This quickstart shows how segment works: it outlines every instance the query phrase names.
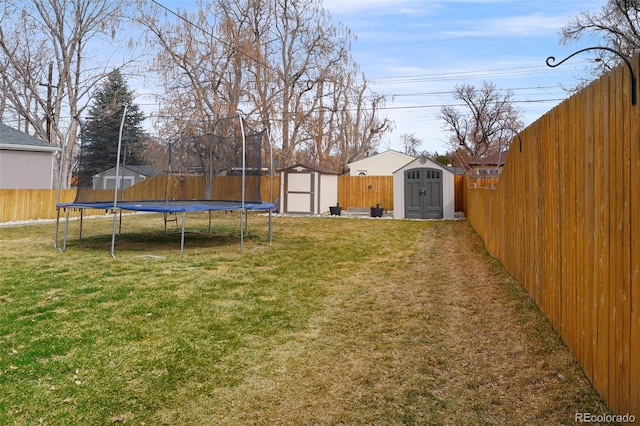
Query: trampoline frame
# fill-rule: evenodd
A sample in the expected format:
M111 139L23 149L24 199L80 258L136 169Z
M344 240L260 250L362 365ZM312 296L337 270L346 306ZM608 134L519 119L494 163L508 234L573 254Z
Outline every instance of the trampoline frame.
M186 212L199 212L208 211L210 215L214 211L240 211L240 250L244 250L245 223L248 211L268 211L268 235L269 245L272 246L272 212L277 209L274 202L246 202L245 197L246 157L244 126L242 113L238 117L241 129L242 139L242 199L237 201L217 200L177 200L135 201L118 201L118 184L115 185L113 202L82 202L60 203L60 195L63 163L65 151L63 147L60 168L56 206L57 213L54 242L54 248L64 253L67 246L70 209L80 209L80 227L79 238L82 239L82 230L84 209L95 209L111 211L113 216L111 255L115 259L115 241L118 212L122 217L122 211L149 212L166 214L171 213L175 214L182 213L180 256L182 256L184 251ZM115 180L119 183L120 163L120 155L123 131L128 105L125 104L119 133ZM268 139L270 162L270 197L273 198L273 156L270 135L268 129L264 129ZM62 247L58 247L60 212L62 208L65 212L65 222ZM66 149L70 128L66 135L64 144Z
M111 255L115 258L115 241L117 218L117 212L127 211L159 213L181 213L180 257L183 255L185 238L186 216L187 212L240 211L240 250L244 251L244 239L246 227L245 221L248 211L268 211L269 218L268 223L268 235L269 245L272 246L272 211L276 209L274 203L247 203L243 205L239 202L217 201L193 201L189 202L183 201L129 201L116 203L115 207L110 203L61 203L57 204L56 228L54 242L54 247L62 252L66 252L70 214L71 209L80 209L80 224L79 239L82 239L83 218L85 209L94 209L112 211L114 218L114 224L112 235ZM62 248L58 247L59 226L61 209L65 210L65 219Z

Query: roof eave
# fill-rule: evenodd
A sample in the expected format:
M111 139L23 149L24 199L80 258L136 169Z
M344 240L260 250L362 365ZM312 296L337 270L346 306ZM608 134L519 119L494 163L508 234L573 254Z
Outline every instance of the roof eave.
M53 146L49 147L47 146L31 145L9 144L4 144L0 143L0 149L6 150L21 151L44 152L57 152L61 151L61 147Z

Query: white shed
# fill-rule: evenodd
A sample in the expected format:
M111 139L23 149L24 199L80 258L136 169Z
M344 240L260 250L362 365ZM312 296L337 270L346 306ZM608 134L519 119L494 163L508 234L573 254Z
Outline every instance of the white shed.
M453 172L432 160L425 157L420 157L400 168L393 173L394 211L394 218L419 219L437 219L441 218L454 219L455 209L454 178Z
M119 177L118 181L120 182L119 189L125 189L153 175L151 166L127 165L119 168ZM93 189L114 189L116 184L116 167L113 167L93 176Z
M349 169L350 176L391 176L395 171L409 162L415 159L415 157L393 150L389 150L349 163L347 166Z
M301 164L297 164L281 170L280 189L280 212L285 213L310 214L321 214L329 211L329 206L336 206L338 201L338 177L339 173L335 171Z

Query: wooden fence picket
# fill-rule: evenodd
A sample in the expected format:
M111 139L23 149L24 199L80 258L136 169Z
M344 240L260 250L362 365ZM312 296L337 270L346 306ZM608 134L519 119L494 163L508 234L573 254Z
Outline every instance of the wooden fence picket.
M484 240L486 246L521 283L577 358L590 381L611 409L621 414L630 414L640 419L640 227L640 106L631 105L629 94L629 77L626 67L620 66L552 109L520 133L523 149L519 152L519 144L513 144L505 168L495 188L475 188L469 184L464 185L465 211L471 223ZM639 59L637 55L632 61L637 76Z

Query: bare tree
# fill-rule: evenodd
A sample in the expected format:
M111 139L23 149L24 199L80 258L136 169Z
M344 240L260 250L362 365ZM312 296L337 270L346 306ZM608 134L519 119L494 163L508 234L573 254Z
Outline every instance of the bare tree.
M268 62L270 70L274 71L271 75L270 82L274 87L273 99L277 114L281 119L278 135L282 142L282 163L286 164L295 160L297 152L321 138L317 133L310 132L309 122L317 118L317 112L323 103L324 90L332 90L331 83L334 68L338 68L348 60L348 50L352 35L348 30L340 29L333 25L320 0L277 0L269 3L273 6L266 9L268 26L261 44L264 49L264 57Z
M344 170L348 163L367 152L374 151L383 135L392 127L391 120L379 117L379 109L384 107L385 97L370 90L365 75L357 76L357 69L354 65L350 73L340 66L335 67L331 75L317 85L316 99L320 100L313 114L309 116L307 127L308 136L299 153L304 156L303 159L336 170Z
M178 10L174 11L140 1L138 22L147 32L146 41L153 51L154 57L147 70L159 75L162 85L157 97L160 104L160 131L164 139L171 141L174 160L180 159L181 153L190 158L189 163L181 165L184 170L193 169L192 159L198 162L203 174L213 177L219 171L220 163L212 161L217 156L216 137L232 133L233 121L231 117L237 116L246 92L244 66L245 58L241 52L246 48L246 14L241 12L234 16L234 12L243 11L241 1L201 3L196 11ZM205 193L211 194L213 178L206 181ZM176 15L167 21L161 17L168 11Z
M629 57L636 53L640 50L640 2L636 0L608 0L604 6L597 12L584 11L573 18L564 26L561 32L561 42L566 45L586 37L593 38L602 38L607 46ZM594 50L594 73L599 74L612 68L621 62L621 58L611 52L604 50Z
M414 134L403 134L400 138L403 148L404 153L415 157L418 156L419 151L418 148L422 145L423 141Z
M178 11L180 19L167 22L161 19L160 10L141 2L141 22L149 31L149 43L156 47L156 58L152 67L162 76L167 96L162 108L169 115L194 111L189 119L201 121L231 115L241 108L255 128L269 128L274 139L279 141L276 153L282 166L303 158L328 165L338 156L348 157L356 143L369 146L390 126L386 120L378 120L377 113L385 98L370 91L364 78L359 83L356 79L357 69L349 56L350 42L353 36L347 28L334 26L318 0L217 0L201 4L195 13Z
M351 109L350 111L344 110L342 116L343 120L342 129L344 133L339 140L343 144L341 152L344 170L348 163L365 153L373 151L378 145L383 135L393 129L393 122L386 118L380 118L379 111L385 106L386 100L384 95L370 91L364 75L362 75L361 81L350 86L351 92L346 103Z
M463 157L463 161L479 160L505 152L512 140L515 133L523 128L518 110L512 105L513 93L509 90L501 91L492 83L485 81L480 89L470 85L456 86L454 98L463 102L466 108L461 109L451 106L443 106L438 117L444 121L444 129L452 133L449 143L454 152Z
M60 147L65 146L65 133L69 127L69 138L63 154L67 160L72 158L76 145L77 121L71 118L80 115L89 102L89 96L94 86L107 72L108 64L98 70L88 68L85 63L89 52L88 45L91 40L114 38L125 11L124 0L34 0L27 2L20 0L5 0L3 20L0 30L0 80L12 83L3 85L3 94L6 98L6 110L11 109L20 120L20 128ZM66 161L63 168L62 186L66 187L70 182L72 166L71 161Z
M165 113L191 121L198 120L202 123L209 117L222 115L222 99L226 99L221 91L223 76L231 65L232 48L216 42L211 34L216 30L209 26L206 15L202 12L190 13L180 10L176 12L180 19L167 21L160 20L161 11L156 7L149 7L147 2L142 2L138 22L148 31L147 44L154 47L155 57L147 71L158 72L163 83L163 89L157 95Z

